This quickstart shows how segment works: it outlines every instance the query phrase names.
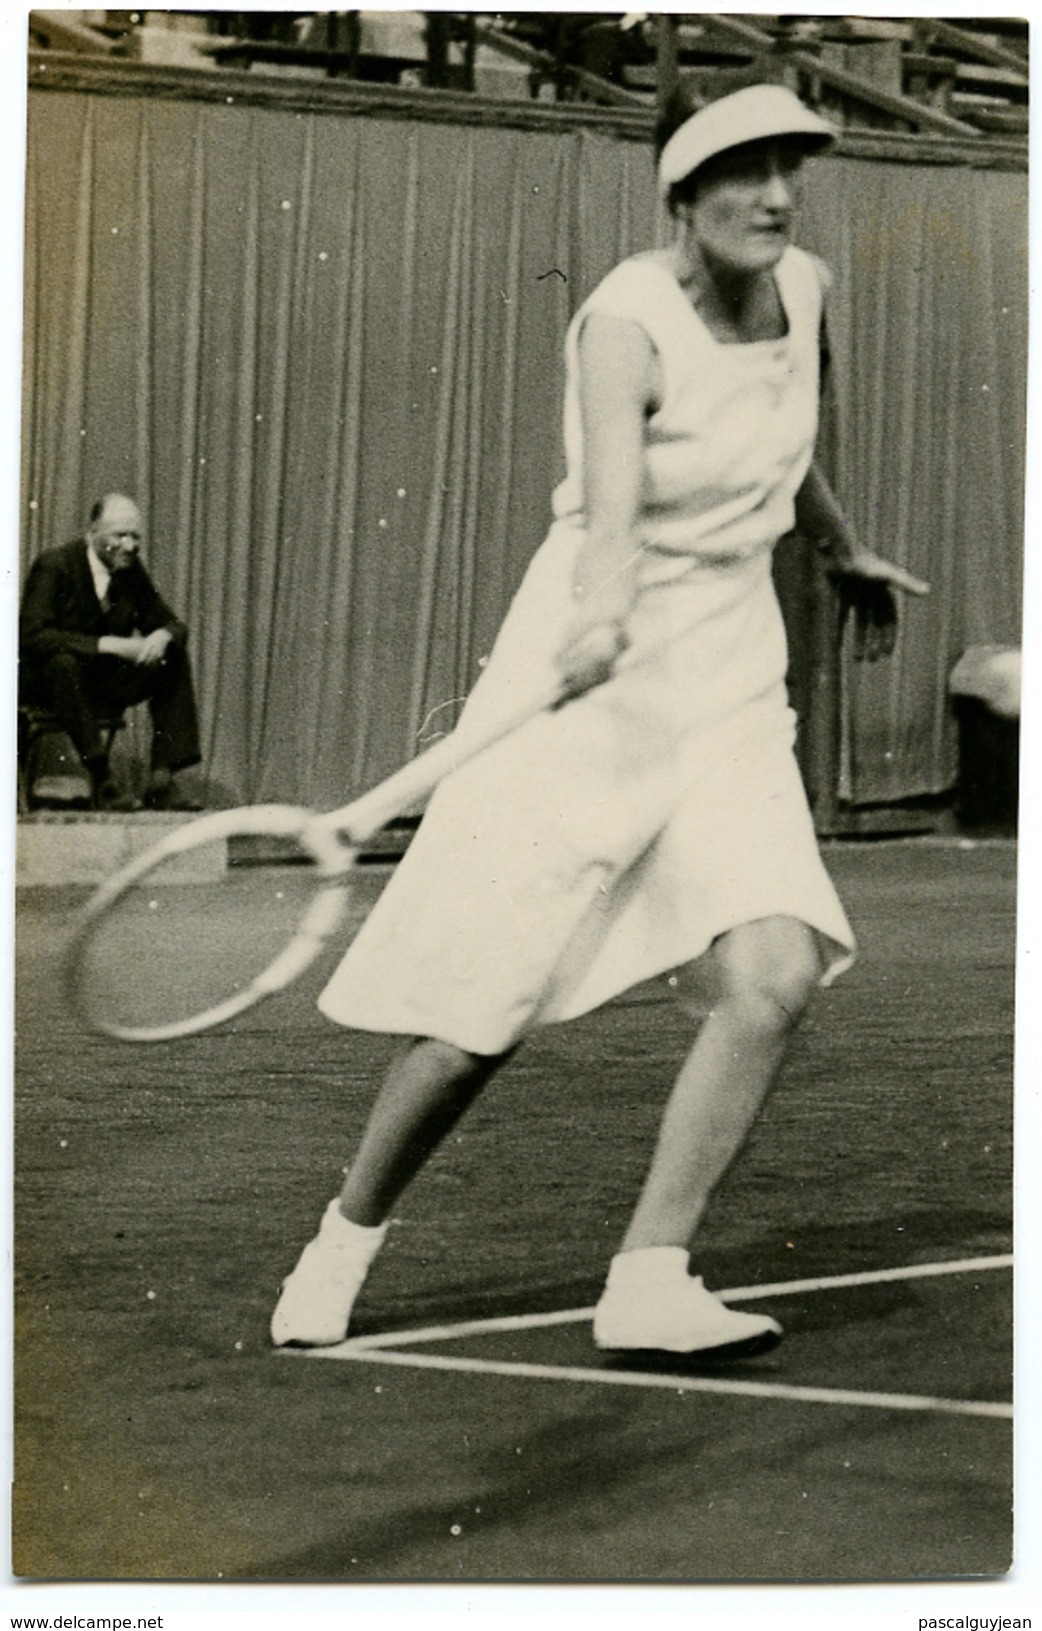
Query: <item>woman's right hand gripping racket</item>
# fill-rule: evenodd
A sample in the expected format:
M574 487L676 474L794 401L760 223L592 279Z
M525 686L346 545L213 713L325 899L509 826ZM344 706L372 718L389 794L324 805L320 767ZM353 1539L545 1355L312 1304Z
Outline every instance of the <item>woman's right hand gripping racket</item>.
M285 988L315 961L347 916L359 847L394 818L424 799L445 776L562 699L559 688L490 728L483 736L450 734L366 794L339 809L321 814L289 805L261 805L209 813L167 833L99 887L74 925L66 957L66 989L73 1007L91 1029L127 1042L158 1042L192 1035L230 1020L265 997Z

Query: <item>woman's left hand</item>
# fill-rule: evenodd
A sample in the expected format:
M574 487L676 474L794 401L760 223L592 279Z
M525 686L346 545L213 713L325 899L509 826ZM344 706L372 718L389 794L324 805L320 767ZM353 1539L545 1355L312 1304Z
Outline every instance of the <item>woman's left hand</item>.
M854 615L854 658L858 661L874 661L893 652L897 628L897 607L894 590L920 597L929 593L930 585L900 566L866 550L854 548L831 568L839 592L844 623L850 612Z

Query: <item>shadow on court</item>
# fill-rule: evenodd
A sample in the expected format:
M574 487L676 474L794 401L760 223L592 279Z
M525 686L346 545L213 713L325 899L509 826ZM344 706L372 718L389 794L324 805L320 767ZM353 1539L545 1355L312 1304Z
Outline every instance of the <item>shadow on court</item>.
M1010 1562L1010 1423L1002 1419L801 1399L800 1387L998 1402L1010 1398L1009 1275L971 1272L767 1297L789 1334L774 1354L717 1370L782 1390L758 1396L496 1373L500 1360L548 1370L610 1371L582 1320L397 1347L466 1361L462 1371L272 1355L265 1332L277 1286L333 1191L391 1044L337 1031L313 1009L321 974L222 1032L159 1048L129 1048L81 1034L61 1006L56 961L75 892L40 890L19 900L18 971L15 1573L36 1579L581 1580L888 1579L1002 1572ZM1011 1056L1015 849L1007 844L961 847L919 841L833 847L826 855L861 939L861 962L816 1004L764 1116L711 1212L698 1265L713 1287L750 1287L1004 1254L1010 1250ZM541 1033L515 1060L410 1192L359 1308L359 1333L589 1308L632 1202L686 1030L657 985L628 994L599 1015ZM371 902L387 874L374 871L365 884Z

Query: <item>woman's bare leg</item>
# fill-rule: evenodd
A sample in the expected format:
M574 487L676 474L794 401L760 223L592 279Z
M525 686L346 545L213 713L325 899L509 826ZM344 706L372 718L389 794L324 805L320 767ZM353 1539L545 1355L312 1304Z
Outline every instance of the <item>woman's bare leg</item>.
M665 1111L649 1173L621 1247L624 1251L659 1246L689 1246L715 1187L739 1151L774 1080L790 1038L819 979L822 966L812 930L795 919L776 917L745 924L720 938L713 950L718 994L676 1082Z
M612 1262L606 1287L595 1312L594 1337L600 1348L734 1356L762 1351L779 1340L782 1328L768 1314L730 1310L689 1272L688 1248L713 1191L737 1153L773 1081L791 1033L820 975L820 960L812 931L797 920L773 917L734 930L717 941L711 961L716 983L715 999L694 1046L682 1068L665 1111L651 1165L621 1249Z
M356 1156L339 1197L327 1206L317 1236L306 1246L283 1288L271 1320L271 1337L276 1346L291 1344L318 1346L341 1342L347 1334L355 1301L384 1238L387 1214L404 1188L496 1070L504 1056L486 1057L469 1054L447 1043L420 1038L409 1045L392 1066L378 1094Z
M509 1055L485 1056L471 1054L446 1042L425 1038L412 1041L392 1065L374 1103L358 1151L350 1167L339 1198L342 1215L368 1228L382 1223L403 1190Z

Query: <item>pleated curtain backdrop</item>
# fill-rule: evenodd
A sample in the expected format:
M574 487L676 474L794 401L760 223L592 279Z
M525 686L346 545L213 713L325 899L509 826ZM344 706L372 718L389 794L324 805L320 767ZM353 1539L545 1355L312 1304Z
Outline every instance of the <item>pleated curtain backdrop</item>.
M839 797L852 804L879 804L939 793L952 786L957 774L957 740L946 683L954 662L969 645L1021 642L1026 416L1027 314L1027 202L1025 174L832 158L807 198L806 228L838 276L829 321L836 380L835 478L865 544L904 563L933 586L928 601L902 602L901 640L894 661L854 665L847 650L840 670L843 693Z
M106 489L132 492L146 511L152 574L191 627L208 775L221 797L330 805L390 770L453 723L526 564L548 525L550 492L559 475L563 336L575 306L617 259L663 236L649 152L641 143L583 129L524 130L137 95L35 90L29 106L23 447L24 561L79 531L89 502ZM829 260L837 277L831 324L838 388L838 480L865 538L935 581L934 598L909 612L896 660L867 676L843 661L844 739L838 792L850 803L884 802L950 787L955 769L946 673L965 643L1019 639L1026 346L1025 176L829 157L809 174L802 240Z

